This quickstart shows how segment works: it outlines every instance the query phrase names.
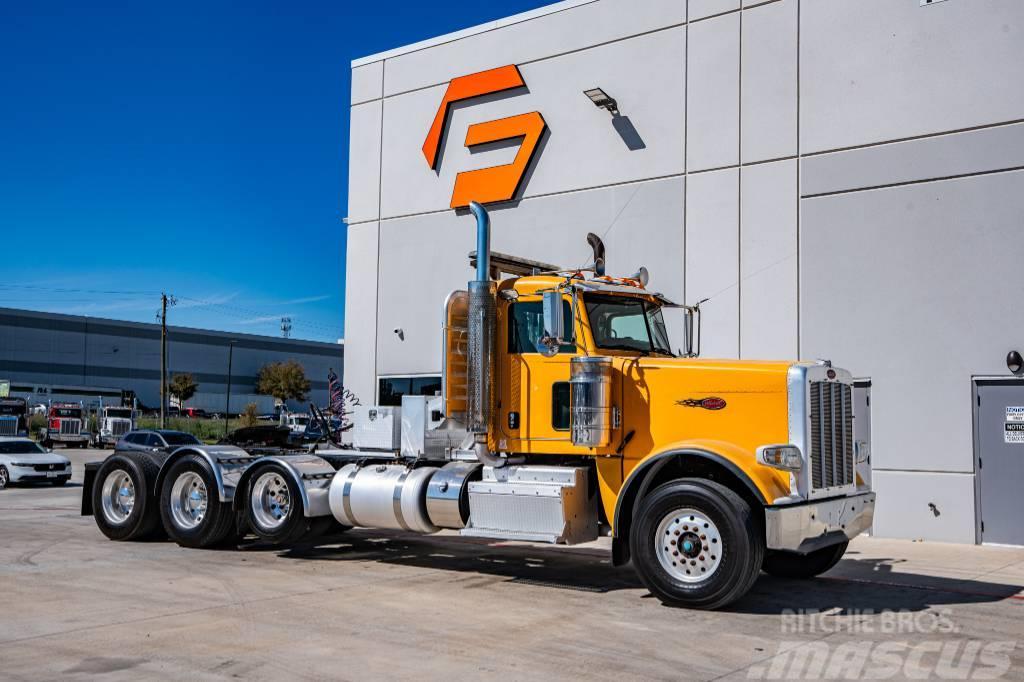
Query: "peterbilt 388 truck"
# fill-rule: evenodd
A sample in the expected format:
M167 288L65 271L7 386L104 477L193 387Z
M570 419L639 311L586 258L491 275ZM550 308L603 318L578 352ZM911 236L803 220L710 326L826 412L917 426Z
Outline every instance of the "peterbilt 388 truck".
M82 509L110 539L129 540L163 531L184 547L206 547L233 542L245 533L283 544L329 529L357 527L427 533L448 529L473 537L576 545L609 534L614 565L631 563L645 585L663 602L698 608L719 608L744 596L761 572L805 579L830 569L842 556L850 539L870 527L876 498L865 482L871 443L866 418L856 413L852 374L827 362L719 360L699 358L699 306L680 306L648 288L645 272L618 279L604 273L604 245L591 234L594 262L587 268L569 270L490 252L490 222L483 206L471 205L477 223L476 276L466 289L450 293L442 308L443 392L438 398L404 397L401 407L361 407L354 416L353 443L271 447L191 446L167 453L116 455L87 467ZM671 307L681 310L686 339L683 353L672 353L663 312Z

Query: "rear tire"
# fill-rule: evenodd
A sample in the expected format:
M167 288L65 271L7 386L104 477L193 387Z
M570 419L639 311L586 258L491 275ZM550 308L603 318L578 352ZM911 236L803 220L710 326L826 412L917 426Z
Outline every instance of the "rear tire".
M159 528L160 518L143 469L139 462L123 455L115 455L106 459L97 471L92 490L86 493L92 495L93 516L100 531L111 540L120 541L138 540L155 534Z
M814 551L805 555L784 551L769 551L765 558L763 568L765 572L777 577L800 579L808 579L826 572L835 566L841 559L848 547L849 542L845 541L838 544Z
M252 475L247 486L245 511L248 528L260 539L277 544L288 544L299 540L325 527L319 520L305 517L301 491L291 475L279 464L269 463L258 468Z
M220 501L217 483L209 464L204 458L194 455L188 455L175 462L168 471L162 485L159 508L163 526L169 537L181 546L191 548L208 548L224 543L236 528L234 515L230 505Z
M636 570L642 582L657 598L667 605L701 609L718 609L734 602L747 593L757 578L764 559L764 537L760 522L748 503L732 490L712 481L700 479L681 479L661 485L642 499L636 512L630 536L631 552Z

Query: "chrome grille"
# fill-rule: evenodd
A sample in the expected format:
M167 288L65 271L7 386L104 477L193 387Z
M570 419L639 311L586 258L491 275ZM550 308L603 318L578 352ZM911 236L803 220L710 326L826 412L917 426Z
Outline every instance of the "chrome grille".
M114 436L122 436L130 430L130 422L126 420L113 420L111 424L111 431Z
M810 382L810 415L811 421L810 438L811 482L814 489L828 488L849 485L854 482L853 415L852 387L846 384L831 382Z
M17 434L18 419L15 417L5 416L7 417L0 417L0 436L16 436Z
M60 419L60 435L79 435L81 428L81 424L80 420L74 419Z

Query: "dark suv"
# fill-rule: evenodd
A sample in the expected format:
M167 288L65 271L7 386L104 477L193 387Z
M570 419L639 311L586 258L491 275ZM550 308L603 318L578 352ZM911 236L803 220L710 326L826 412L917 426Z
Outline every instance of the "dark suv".
M202 442L191 434L169 430L137 430L126 433L115 445L115 452L156 452L169 453L184 445L198 445Z

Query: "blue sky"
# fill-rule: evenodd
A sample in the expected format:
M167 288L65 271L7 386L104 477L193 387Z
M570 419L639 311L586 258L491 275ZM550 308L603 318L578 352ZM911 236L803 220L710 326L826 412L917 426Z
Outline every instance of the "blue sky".
M172 324L250 333L279 335L279 317L291 316L294 337L333 341L343 335L345 226L341 223L347 204L349 65L351 59L548 4L542 1L324 2L57 2L0 0L0 297L0 306L153 322L162 290L176 295L180 302L167 317Z

